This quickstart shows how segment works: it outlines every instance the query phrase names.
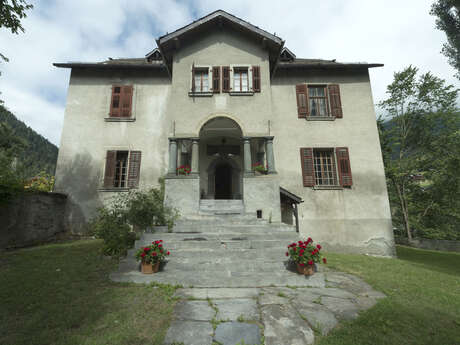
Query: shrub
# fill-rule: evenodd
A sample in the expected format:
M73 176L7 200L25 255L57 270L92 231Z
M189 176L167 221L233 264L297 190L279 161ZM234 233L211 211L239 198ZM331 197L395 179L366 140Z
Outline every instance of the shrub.
M25 190L36 191L50 192L52 191L54 187L55 177L49 174L44 171L43 171L38 174L38 175L27 181L24 187Z
M305 241L300 241L291 243L288 247L288 250L285 255L290 257L290 260L303 266L308 264L309 265L313 265L313 263L320 263L322 259L323 263L327 262L326 258L322 258L322 254L320 251L322 247L319 244L315 246L313 245L313 241L310 237Z
M162 262L165 261L166 256L170 256L170 252L166 250L163 246L162 240L158 240L153 242L148 246L138 249L135 256L138 261L142 261L146 263L150 263L154 264L158 262Z

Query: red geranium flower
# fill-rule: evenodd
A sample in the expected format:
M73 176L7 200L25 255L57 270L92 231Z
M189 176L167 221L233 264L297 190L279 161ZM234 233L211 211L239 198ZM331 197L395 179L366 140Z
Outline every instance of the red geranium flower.
M162 246L162 244L159 244L158 247L161 248Z
M321 245L318 244L317 247L318 251L319 250L322 248Z
M289 256L289 254L290 253L286 252L286 256Z
M308 265L313 265L313 261L309 260L311 261L308 261Z
M300 263L299 262L300 266L304 266L304 263Z
M155 244L159 244L160 243L157 239L157 241L155 241Z
M143 251L144 249L144 252L148 252L149 250L149 248L148 247L144 247Z
M141 257L145 257L145 255L147 254L143 253L142 252Z
M323 258L323 263L326 264L327 262L326 258Z
M170 255L170 252L169 251L165 254Z
M307 244L311 242L312 242L312 241L311 237L309 237L306 242L307 242Z
M157 253L155 252L154 251L152 255L154 256L157 256Z

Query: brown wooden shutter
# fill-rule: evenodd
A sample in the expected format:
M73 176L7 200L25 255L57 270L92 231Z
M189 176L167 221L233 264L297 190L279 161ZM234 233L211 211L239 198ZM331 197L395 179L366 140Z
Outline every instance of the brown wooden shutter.
M306 118L308 113L308 92L307 85L305 84L298 84L300 85L296 85L296 94L298 113L298 118Z
M126 86L122 86L121 105L121 117L131 117L132 111L132 106L133 86L131 85L124 85Z
M222 92L230 92L230 67L228 66L223 66L222 69Z
M352 186L352 177L348 148L346 147L337 147L336 149L336 153L338 168L340 183L341 186Z
M260 66L252 66L253 85L253 91L256 92L260 92L261 88L261 83L260 70Z
M116 166L116 157L117 151L107 151L104 178L104 187L107 188L113 188L114 186L114 182Z
M213 93L220 93L220 67L216 66L217 67L213 67L212 71L213 83Z
M328 85L328 89L329 97L330 101L331 115L336 117L337 118L342 118L343 116L341 102L340 93L340 89L338 84L330 84L332 85Z
M121 101L121 94L122 90L121 86L117 85L113 85L112 88L111 102L110 107L110 111L109 116L112 117L120 117Z
M138 187L139 183L140 172L141 156L141 151L130 151L129 157L128 178L128 188L134 188Z
M304 188L305 187L311 187L315 185L315 178L313 162L313 149L311 148L301 148L300 150L302 171L303 183Z

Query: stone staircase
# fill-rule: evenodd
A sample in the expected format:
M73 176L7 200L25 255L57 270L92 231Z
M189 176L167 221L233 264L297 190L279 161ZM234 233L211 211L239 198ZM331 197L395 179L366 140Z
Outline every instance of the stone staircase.
M289 243L299 240L295 227L281 223L269 223L252 215L245 214L239 206L240 200L224 200L213 203L204 200L200 207L201 214L195 219L180 219L171 232L144 233L135 244L135 248L130 250L126 258L120 262L119 270L111 275L112 280L122 282L135 282L142 283L157 282L181 285L185 287L249 287L294 285L299 286L321 286L325 284L318 274L308 278L290 272L287 268L286 247ZM151 275L144 275L139 272L139 263L134 259L134 254L137 249L159 239L163 240L165 248L171 251L168 261L159 273Z

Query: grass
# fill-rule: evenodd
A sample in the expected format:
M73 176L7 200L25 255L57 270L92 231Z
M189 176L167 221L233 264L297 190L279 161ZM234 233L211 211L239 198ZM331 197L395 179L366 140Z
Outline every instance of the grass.
M9 252L0 253L0 344L13 345L53 344L74 345L160 344L169 325L174 302L173 295L175 288L167 285L150 286L142 285L111 283L107 275L116 268L117 261L104 258L100 255L101 242L96 240L85 240L30 248Z
M343 323L326 337L320 338L317 344L322 345L357 344L382 345L410 345L449 345L460 344L460 254L422 250L398 246L397 251L398 259L388 259L354 255L328 254L329 267L354 274L361 277L376 289L385 293L388 297L379 301L376 306L361 314L357 320Z

